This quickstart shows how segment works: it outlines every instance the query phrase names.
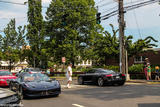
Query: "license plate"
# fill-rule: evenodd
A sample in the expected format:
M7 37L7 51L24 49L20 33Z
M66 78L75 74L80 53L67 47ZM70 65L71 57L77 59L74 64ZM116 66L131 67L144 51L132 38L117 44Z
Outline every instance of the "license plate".
M48 92L46 91L41 93L43 95L48 95Z
M117 76L116 75L116 79L119 79L121 77Z

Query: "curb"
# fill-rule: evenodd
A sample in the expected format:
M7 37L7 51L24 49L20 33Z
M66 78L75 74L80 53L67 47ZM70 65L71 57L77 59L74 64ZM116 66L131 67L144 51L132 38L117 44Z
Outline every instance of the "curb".
M125 82L128 84L132 83L131 84L133 83L134 84L160 84L160 81L152 80L147 81L149 80L129 80ZM62 81L66 79L66 77L52 77L57 79L56 80ZM74 77L71 79L76 80L78 79Z
M160 81L156 81L152 80L151 81L143 80L128 80L130 81L126 81L126 83L137 83L150 84L160 84Z

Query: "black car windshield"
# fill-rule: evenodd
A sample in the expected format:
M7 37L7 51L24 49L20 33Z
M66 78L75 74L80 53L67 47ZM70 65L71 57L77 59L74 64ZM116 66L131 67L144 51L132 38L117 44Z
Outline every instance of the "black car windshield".
M100 71L103 73L115 73L115 72L111 70L107 70L103 69Z
M26 82L40 81L49 81L50 79L47 75L39 73L28 73L23 76L23 81Z
M12 75L12 73L8 71L0 71L0 76Z
M40 72L42 71L38 68L32 68L34 69L30 69L29 71L36 72Z

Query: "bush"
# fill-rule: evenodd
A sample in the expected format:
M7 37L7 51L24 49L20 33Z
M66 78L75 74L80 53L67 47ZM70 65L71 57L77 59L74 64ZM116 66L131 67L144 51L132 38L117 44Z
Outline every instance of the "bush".
M104 66L104 69L107 69L112 70L118 72L119 70L119 66L115 66L111 65L109 66Z
M143 72L143 66L145 65L141 64L135 64L137 65L133 65L129 67L128 72L130 73L134 72L135 73Z

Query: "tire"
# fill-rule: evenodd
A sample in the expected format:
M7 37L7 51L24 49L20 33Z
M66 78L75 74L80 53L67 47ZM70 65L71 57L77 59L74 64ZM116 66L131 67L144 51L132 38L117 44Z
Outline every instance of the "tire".
M24 99L23 91L22 87L19 87L18 94L21 100Z
M78 83L79 85L83 85L84 84L83 77L78 77Z
M98 78L97 82L98 86L102 87L103 85L104 87L104 82L103 78L99 77L101 78Z
M119 82L118 85L120 86L124 85L125 82L123 81L121 82Z
M11 82L9 85L9 89L12 91L13 91L12 84Z
M54 95L54 97L59 97L59 94L55 94L57 95Z

